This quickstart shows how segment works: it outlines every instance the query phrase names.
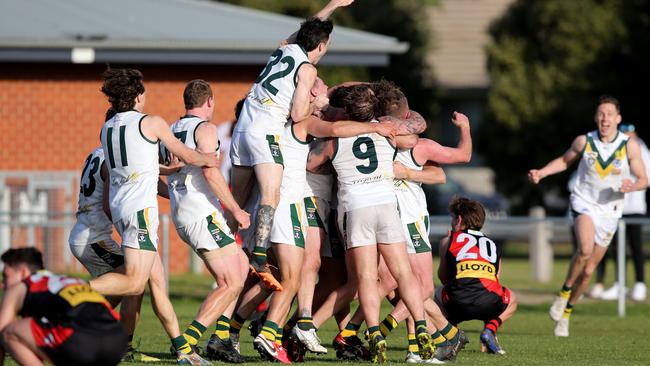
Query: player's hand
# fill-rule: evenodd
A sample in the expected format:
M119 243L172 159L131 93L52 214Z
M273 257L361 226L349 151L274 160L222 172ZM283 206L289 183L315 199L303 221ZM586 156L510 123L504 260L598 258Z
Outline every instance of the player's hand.
M408 179L408 168L407 168L401 163L397 161L394 161L393 164L394 179Z
M541 179L543 178L540 172L540 170L535 169L531 169L528 173L528 180L534 184L538 184Z
M220 163L220 160L218 156L215 152L211 152L213 153L202 153L202 154L206 160L206 162L205 166L208 167L219 167Z
M397 131L397 127L394 122L381 122L375 124L375 132L382 136L387 137L392 140L393 140L395 136Z
M451 121L456 127L460 128L465 127L469 127L470 125L469 120L467 116L459 112L453 112L452 118Z
M169 151L168 157L169 155L169 161L166 162L166 166L170 169L172 169L177 171L181 169L181 168L185 166L185 163L182 161L176 156L170 152Z
M628 193L633 191L634 182L632 180L628 179L624 179L622 182L620 189L620 192L624 193Z
M239 226L238 225L239 230L243 230L247 229L250 225L250 214L249 214L245 211L241 209L239 209L233 213L234 219L238 222Z

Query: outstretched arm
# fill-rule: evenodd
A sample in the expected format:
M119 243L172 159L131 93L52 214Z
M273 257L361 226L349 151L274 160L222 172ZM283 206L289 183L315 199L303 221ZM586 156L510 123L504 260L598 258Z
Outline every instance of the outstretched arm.
M581 135L576 138L569 149L561 156L553 160L541 169L531 169L528 174L528 178L533 184L537 184L544 178L550 175L556 174L567 169L569 165L579 158L586 144L586 135Z
M409 169L396 160L393 164L394 175L396 179L404 179L424 184L442 184L446 183L446 175L443 169L438 164L433 164L425 165L422 170L417 170Z
M627 143L627 154L631 173L636 177L636 182L629 179L624 179L620 190L624 193L641 190L645 190L648 186L648 179L643 160L642 160L640 147L638 143L635 139L630 139Z
M203 174L209 187L227 210L230 211L239 224L241 230L250 227L250 216L246 211L242 210L235 200L223 176L218 167L203 167ZM209 123L204 123L196 130L197 150L206 153L217 151L217 127Z
M331 0L327 5L313 16L320 19L320 20L324 20L328 19L335 10L340 7L344 7L352 4L355 0ZM296 38L297 32L292 33L283 43L294 43Z
M219 162L217 155L214 153L202 154L189 148L174 136L165 120L158 116L146 116L141 123L141 130L144 136L151 140L160 140L171 153L187 164L199 166L217 167Z
M313 116L308 118L307 133L312 136L321 138L328 137L351 137L368 133L377 133L383 136L391 138L395 136L396 127L394 123L390 122L375 123L348 121L329 122L321 120L320 118Z

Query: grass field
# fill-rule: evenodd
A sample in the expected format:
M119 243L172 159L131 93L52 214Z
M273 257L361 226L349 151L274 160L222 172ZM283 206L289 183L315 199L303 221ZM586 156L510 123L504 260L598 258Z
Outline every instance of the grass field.
M553 323L549 318L547 312L550 301L566 272L568 260L556 260L554 268L554 280L549 284L535 284L531 282L528 259L506 259L501 281L518 293L521 299L519 309L513 318L499 329L499 340L508 354L504 356L480 354L478 337L483 325L478 321L461 323L461 328L465 330L470 338L470 342L455 363L461 365L650 365L650 349L648 341L650 325L650 303L628 303L627 315L624 319L616 317L616 302L586 300L578 304L571 320L571 338L559 339L553 336ZM206 277L189 275L171 278L171 294L182 328L191 322L203 296L210 289L211 281ZM168 353L169 341L151 310L150 303L146 299L143 309L142 320L134 338L140 341L140 351L165 359L168 363L174 362ZM318 333L330 352L327 356L307 356L308 364L323 365L338 363L330 344L336 333L334 323L329 321ZM405 327L402 323L388 338L390 362L403 362L406 351ZM242 330L242 353L250 364L269 364L261 361L252 346L252 340L247 330ZM383 306L382 315L388 312L388 306ZM613 264L608 272L613 276ZM204 335L204 341L210 336Z

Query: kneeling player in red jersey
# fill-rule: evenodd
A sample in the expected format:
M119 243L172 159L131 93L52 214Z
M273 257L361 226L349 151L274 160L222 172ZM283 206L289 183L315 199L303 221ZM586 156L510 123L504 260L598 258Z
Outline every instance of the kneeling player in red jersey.
M4 263L3 276L4 295L0 309L0 327L2 343L0 350L0 365L3 365L5 350L21 365L43 365L44 359L56 365L115 365L119 363L127 348L127 335L118 320L118 316L104 297L90 288L87 282L80 279L55 275L43 269L42 254L35 248L8 249L1 257Z
M480 202L461 197L455 197L449 205L449 210L452 220L452 234L440 242L440 264L438 274L443 286L436 296L436 300L452 324L475 319L484 321L485 327L480 337L482 351L499 354L505 354L496 337L497 328L513 315L517 308L516 295L498 282L501 264L501 249L493 241L480 232L485 220L485 210Z

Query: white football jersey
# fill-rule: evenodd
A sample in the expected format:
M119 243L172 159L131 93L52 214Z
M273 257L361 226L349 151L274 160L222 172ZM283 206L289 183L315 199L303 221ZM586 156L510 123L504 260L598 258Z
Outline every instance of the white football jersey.
M408 224L418 221L424 216L428 216L426 197L420 183L405 179L394 179L394 188L397 198L402 223ZM399 162L409 169L422 171L423 167L416 162L413 156L413 149L402 149L398 151L394 160Z
M281 138L281 146L284 162L284 167L281 187L280 190L280 201L289 204L303 201L306 184L306 169L307 159L309 152L309 143L298 139L295 135L293 128L294 123L291 120L285 124L285 131Z
M586 144L578 168L576 176L576 184L571 194L586 203L597 207L602 214L608 216L620 217L622 213L624 194L619 191L623 180L630 177L629 165L627 155L627 145L628 137L624 134L619 132L612 142L605 143L600 140L598 131L591 131L586 136Z
M201 167L189 165L185 165L177 172L168 177L168 183L172 215L172 220L177 228L182 228L190 224L194 224L198 221L203 220L216 211L223 213L221 207L219 200L210 188L205 178ZM189 148L194 150L197 148L196 135L197 128L202 124L207 122L195 116L185 116L171 125L171 129L174 135ZM219 143L217 140L217 152L219 148Z
M157 200L157 185L159 176L158 155L158 141L148 140L142 133L140 125L146 115L136 111L128 111L115 114L112 118L105 122L101 132L101 140L106 159L107 167L110 175L109 194L110 206L113 222L117 221L147 207L158 207Z
M80 190L78 200L78 209L76 215L77 221L71 231L69 241L74 244L88 244L110 239L112 234L113 226L107 215L103 212L103 192L105 187L104 182L101 176L101 166L104 161L104 153L102 147L98 147L88 156L85 162L80 180Z
M280 47L271 55L265 67L255 81L249 92L243 107L247 111L254 111L254 113L242 113L238 122L235 127L235 131L246 131L252 128L265 129L265 126L256 126L260 124L279 124L281 128L287 122L291 109L293 97L297 83L297 71L304 64L309 62L307 54L302 47L296 44L289 44Z
M395 153L395 149L386 138L374 133L346 138L339 138L334 141L337 145L332 161L338 176L338 195L339 209L345 212L365 207L397 202L393 187L393 169L392 162Z

